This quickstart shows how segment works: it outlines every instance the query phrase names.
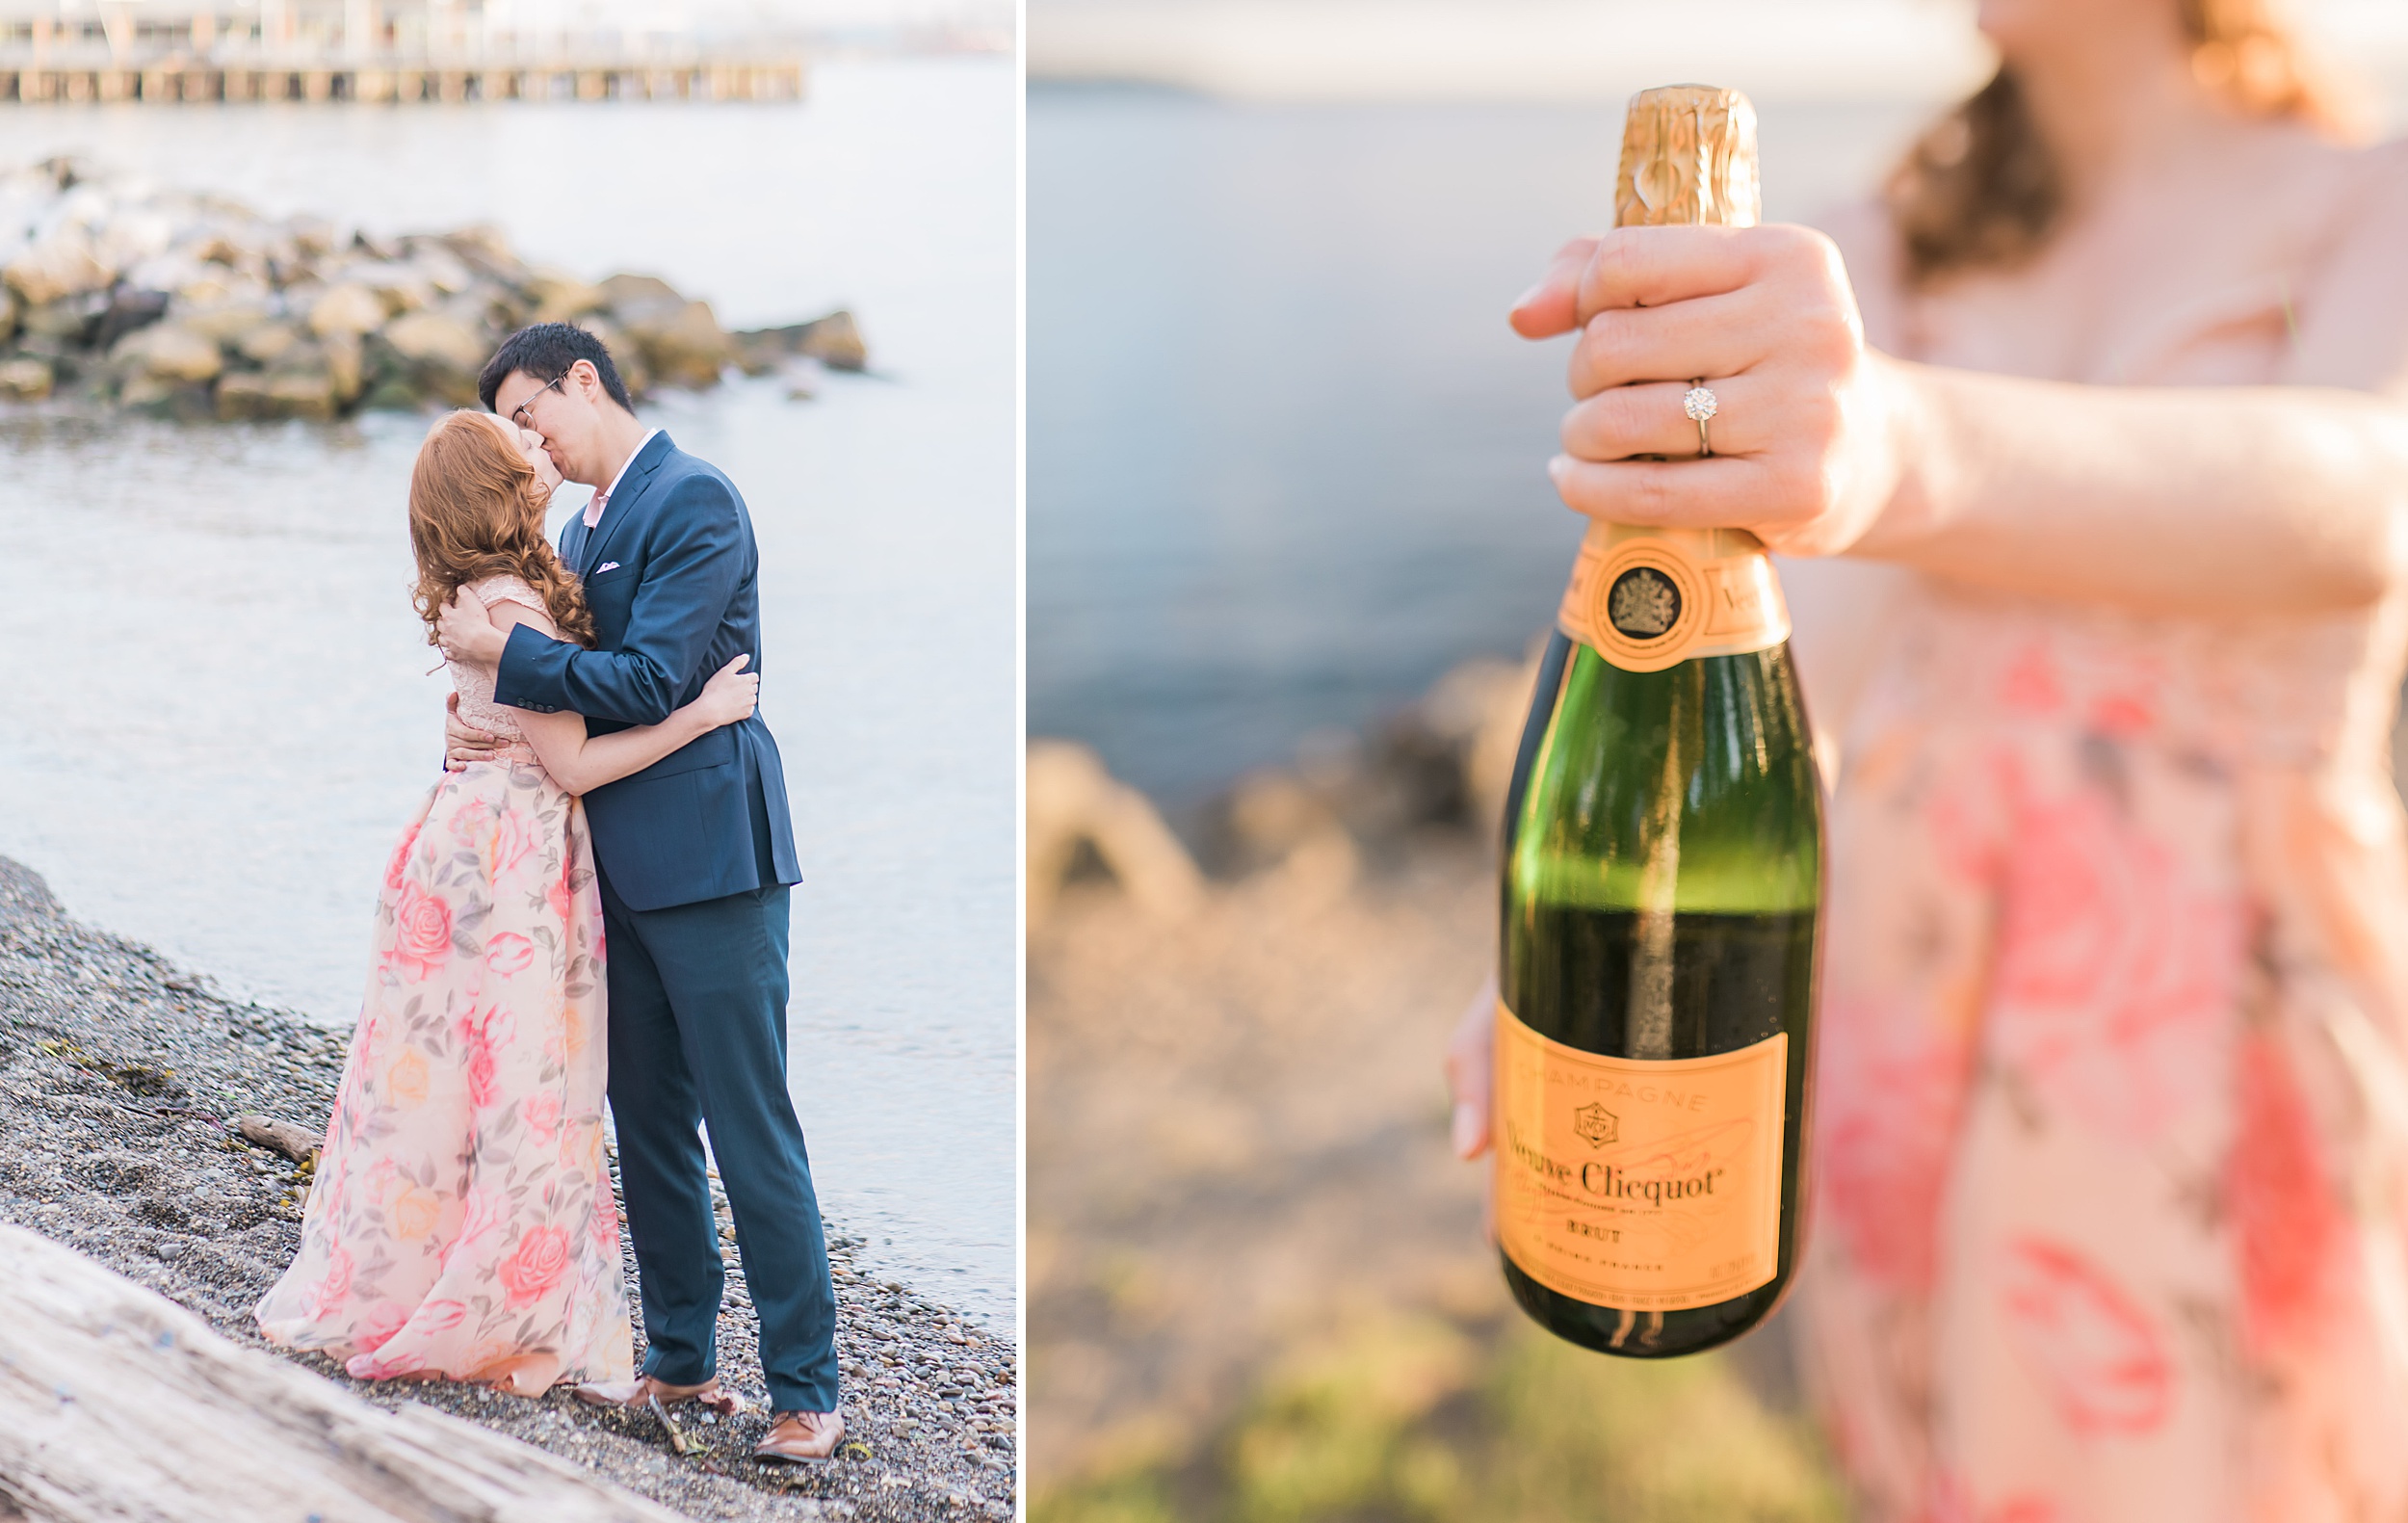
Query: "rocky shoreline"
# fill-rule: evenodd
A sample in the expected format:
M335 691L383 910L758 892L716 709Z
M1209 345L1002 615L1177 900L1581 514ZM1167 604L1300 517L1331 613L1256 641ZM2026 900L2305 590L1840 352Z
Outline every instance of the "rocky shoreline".
M851 313L840 310L804 324L735 332L723 331L709 305L648 275L617 274L598 283L525 262L492 227L384 238L304 216L274 221L224 197L159 188L64 157L0 172L0 401L75 403L189 420L333 419L361 410L476 406L478 371L507 334L529 322L571 321L602 337L634 394L665 386L710 388L731 368L748 375L787 374L793 397L809 397L818 369L864 370L869 356Z
M43 1234L165 1295L246 1347L265 1348L249 1312L295 1251L305 1170L241 1137L235 1118L257 1113L322 1132L339 1076L347 1038L282 1011L225 999L147 948L68 919L35 873L0 857L0 1219ZM734 1264L720 1327L721 1374L750 1409L724 1424L681 1418L690 1452L680 1455L656 1420L584 1407L563 1389L531 1401L450 1383L356 1382L321 1355L297 1360L382 1406L419 1401L585 1465L617 1484L695 1519L925 1519L1011 1515L1017 1467L1015 1348L875 1270L856 1240L831 1228L849 1440L836 1463L810 1467L761 1466L748 1456L766 1421L751 1306Z

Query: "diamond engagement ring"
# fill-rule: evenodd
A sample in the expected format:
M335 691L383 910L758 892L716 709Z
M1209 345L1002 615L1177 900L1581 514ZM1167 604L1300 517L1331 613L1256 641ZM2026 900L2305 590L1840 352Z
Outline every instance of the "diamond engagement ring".
M1697 423L1700 460L1713 456L1708 430L1709 421L1718 411L1718 400L1715 393L1705 387L1702 378L1691 382L1691 387L1683 398L1683 410L1688 417Z

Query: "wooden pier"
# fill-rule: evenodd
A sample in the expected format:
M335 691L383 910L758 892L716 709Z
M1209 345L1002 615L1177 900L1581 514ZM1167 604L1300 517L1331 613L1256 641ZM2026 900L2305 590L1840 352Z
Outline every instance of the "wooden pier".
M619 100L772 101L801 99L806 85L802 61L485 63L460 66L382 66L313 62L289 66L275 63L222 64L200 60L167 60L133 68L99 65L22 64L0 58L0 101L34 103L277 101L444 102L516 100L593 101Z

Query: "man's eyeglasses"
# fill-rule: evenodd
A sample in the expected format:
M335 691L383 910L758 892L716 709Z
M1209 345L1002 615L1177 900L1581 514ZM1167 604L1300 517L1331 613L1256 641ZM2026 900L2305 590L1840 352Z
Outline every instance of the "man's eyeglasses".
M532 404L546 390L560 388L567 378L566 372L547 383L536 393L531 395L510 415L511 422L518 427L534 432L537 432L531 416Z

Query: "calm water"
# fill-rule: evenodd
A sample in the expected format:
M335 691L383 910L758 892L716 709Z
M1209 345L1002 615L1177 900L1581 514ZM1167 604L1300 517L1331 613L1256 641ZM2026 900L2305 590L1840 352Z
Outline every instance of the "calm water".
M1580 534L1542 473L1564 404L1562 342L1532 346L1509 333L1503 313L1567 236L1608 224L1620 109L1234 105L1164 92L1040 87L1029 103L1029 717L1032 730L1090 740L1115 771L1174 804L1192 801L1247 767L1285 758L1311 729L1358 723L1411 697L1450 665L1475 653L1515 653L1551 617ZM1767 217L1799 220L1871 185L1924 114L1921 107L1760 104Z
M73 148L280 212L309 210L388 232L498 222L524 253L589 275L647 270L710 300L732 326L796 320L848 302L860 315L881 380L835 378L817 403L794 404L769 381L663 400L646 415L729 472L749 500L764 559L764 713L782 742L806 880L794 898L792 1082L830 1219L873 1241L874 1261L1002 1326L1013 1318L1015 1171L1014 69L996 59L829 64L805 106L548 106L0 111L0 163ZM235 991L343 1025L355 1015L379 868L439 761L443 683L408 606L403 490L423 420L228 428L36 420L15 413L0 432L0 852L35 865L80 916L152 943Z

